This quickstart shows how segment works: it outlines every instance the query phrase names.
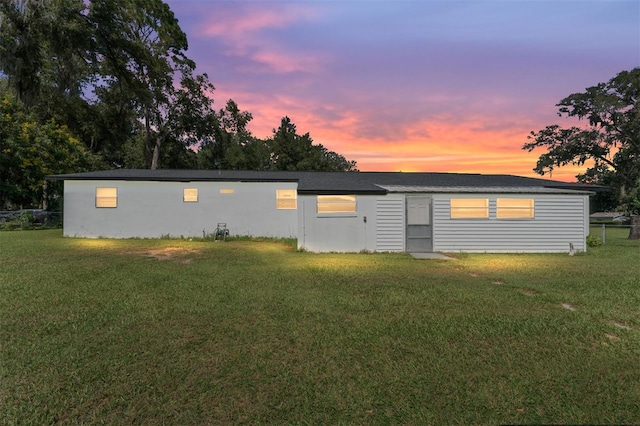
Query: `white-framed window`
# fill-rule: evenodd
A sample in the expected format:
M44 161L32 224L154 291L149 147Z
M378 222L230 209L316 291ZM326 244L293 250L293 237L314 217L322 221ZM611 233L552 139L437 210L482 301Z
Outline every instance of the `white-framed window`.
M198 202L198 189L196 188L184 188L183 191L183 202Z
M117 188L113 187L96 187L95 204L96 208L117 208Z
M297 209L297 190L293 189L276 189L276 205L277 209Z
M535 206L534 199L516 198L498 198L496 202L496 217L499 219L533 219L535 216Z
M356 213L356 195L317 195L317 213L321 214L324 213Z
M457 198L453 199L450 199L450 217L453 219L468 219L475 218L484 219L489 217L489 200L485 198Z

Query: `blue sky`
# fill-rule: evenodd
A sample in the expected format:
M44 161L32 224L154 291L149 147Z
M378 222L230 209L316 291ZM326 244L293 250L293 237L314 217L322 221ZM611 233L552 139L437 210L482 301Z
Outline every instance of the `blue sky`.
M562 98L615 76L618 72L640 66L640 2L609 0L505 1L348 1L170 0L170 4L189 40L189 54L198 64L198 72L206 72L217 88L213 96L220 109L229 97L254 115L250 128L257 137L267 137L287 114L301 133L309 132L314 141L357 161L361 170L437 171L517 174L531 176L539 152L528 153L520 149L530 132L555 123L569 125L557 117L555 106ZM554 178L571 180L579 169L568 168L554 172Z

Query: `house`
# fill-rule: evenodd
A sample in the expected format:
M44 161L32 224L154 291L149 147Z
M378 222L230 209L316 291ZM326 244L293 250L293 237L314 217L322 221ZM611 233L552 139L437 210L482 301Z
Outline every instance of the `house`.
M219 223L226 223L231 235L296 238L300 248L315 252L432 252L568 252L571 243L576 250L586 251L586 238L589 232L589 204L590 186L549 180L506 175L380 172L284 172L189 170L118 170L47 176L51 180L64 180L63 234L68 237L115 238L199 237L213 233Z
M596 222L612 222L617 218L624 216L622 212L595 212L590 215L590 220Z

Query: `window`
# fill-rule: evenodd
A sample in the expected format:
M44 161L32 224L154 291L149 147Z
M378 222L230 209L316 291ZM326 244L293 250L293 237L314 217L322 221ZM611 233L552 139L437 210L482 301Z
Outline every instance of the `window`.
M277 209L297 209L297 191L294 189L277 189L276 192L276 205Z
M317 213L356 213L356 195L317 195Z
M196 188L187 188L183 189L183 202L198 202L198 189Z
M452 219L486 218L489 217L488 199L476 198L471 198L467 199L450 199L450 206L451 210L450 215Z
M235 190L233 189L220 189L220 194L234 194Z
M95 204L97 208L117 208L117 188L96 188L96 197Z
M497 219L534 219L534 199L505 198L497 198Z

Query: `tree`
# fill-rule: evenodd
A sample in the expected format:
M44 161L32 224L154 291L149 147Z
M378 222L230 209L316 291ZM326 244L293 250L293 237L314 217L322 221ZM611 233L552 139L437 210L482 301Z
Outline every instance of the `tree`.
M116 2L108 0L93 0L90 5L88 18L94 24L97 44L97 57L100 62L100 76L104 83L101 89L104 93L115 92L127 100L126 105L134 109L138 118L143 124L146 143L145 156L146 167L154 169L160 166L161 147L168 142L189 145L212 131L213 123L211 109L212 101L207 94L215 89L206 75L194 75L196 64L185 55L188 45L186 36L179 26L178 21L168 6L160 0L135 1L131 0Z
M100 153L112 167L127 167L127 161L139 162L131 154L138 151L127 149L144 140L144 166L151 168L162 167L165 160L173 164L173 157L161 154L164 147L173 154L179 152L186 157L192 156L186 149L199 138L212 134L214 125L211 94L213 87L206 75L195 75L195 63L186 56L187 39L169 6L160 0L124 0L116 2L109 0L1 0L0 5L0 71L9 78L10 85L18 99L39 122L44 123L51 119L68 126L69 131L95 153Z
M109 167L171 167L190 168L194 167L266 170L355 170L355 163L313 142L308 134L298 135L294 126L287 117L272 139L262 140L254 137L246 128L253 117L231 100L217 113L213 108L212 93L214 89L206 74L196 75L196 63L187 57L188 41L170 7L161 0L0 0L0 74L8 77L10 88L32 121L42 125L52 122L64 125L71 136L81 141L92 153L99 154Z
M582 93L575 93L563 99L557 104L559 117L574 117L587 122L582 126L563 128L556 124L530 134L528 143L524 144L523 149L530 151L542 147L548 151L540 156L534 171L542 175L558 167L570 164L583 165L590 159L595 164L588 168L584 174L577 176L580 180L593 183L609 183L618 193L620 204L627 212L633 215L629 239L640 239L640 167L640 107L638 103L640 96L640 67L629 71L623 71L606 83L600 83L593 87L589 87Z
M27 111L59 120L77 107L76 102L82 99L82 90L91 77L91 28L84 13L87 6L82 0L31 1L25 0L3 0L0 4L0 69L9 79L9 83L16 95Z
M289 117L283 117L279 128L273 130L273 137L267 141L271 154L271 170L329 171L357 171L356 165L356 161L349 161L339 154L328 150L323 145L314 145L309 133L302 135L298 135L296 127L291 121Z
M98 161L87 152L79 141L71 136L65 126L60 126L53 120L43 124L36 121L33 116L25 112L16 100L5 96L0 101L0 209L36 207L45 204L50 204L56 195L62 195L50 189L45 193L43 189L45 175L85 171L99 166Z
M211 137L203 138L200 143L199 164L202 168L211 168L235 170L260 170L266 167L260 167L261 160L256 157L260 155L254 148L258 141L246 127L253 118L250 112L240 110L236 102L229 99L224 108L219 110L213 118L215 123ZM268 162L268 155L265 151L263 156Z

